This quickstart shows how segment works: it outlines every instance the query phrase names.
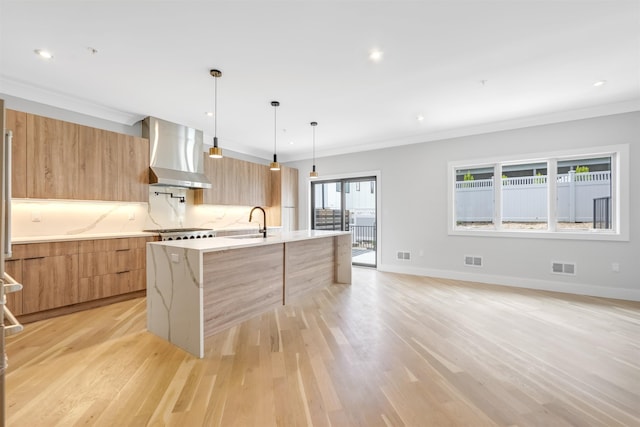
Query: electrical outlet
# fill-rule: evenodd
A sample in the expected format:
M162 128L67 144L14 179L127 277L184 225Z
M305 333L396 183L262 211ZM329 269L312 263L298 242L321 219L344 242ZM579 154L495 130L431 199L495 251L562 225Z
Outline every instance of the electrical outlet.
M135 213L134 211L130 211L128 215L128 219L131 221L135 220Z
M179 263L180 261L180 255L176 253L171 253L171 261L174 263Z
M613 262L611 265L612 271L617 273L620 272L620 264L617 262Z
M40 222L41 220L41 216L40 211L32 211L31 214L31 218L32 222Z

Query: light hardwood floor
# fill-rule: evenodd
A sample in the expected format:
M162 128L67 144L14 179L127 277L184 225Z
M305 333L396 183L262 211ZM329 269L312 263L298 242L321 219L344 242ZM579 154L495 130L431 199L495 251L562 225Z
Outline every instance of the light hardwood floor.
M197 359L145 331L145 302L143 298L27 325L24 332L8 339L7 424L13 426L95 425L100 426L150 425L193 426L307 426L458 426L640 426L640 303L618 301L408 276L355 268L353 286L335 285L207 338L205 359Z

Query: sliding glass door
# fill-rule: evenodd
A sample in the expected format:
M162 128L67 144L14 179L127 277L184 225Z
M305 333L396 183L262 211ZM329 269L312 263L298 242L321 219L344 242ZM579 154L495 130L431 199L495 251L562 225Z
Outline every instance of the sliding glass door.
M376 203L377 193L375 177L363 177L359 178L352 178L311 182L311 228L318 230L335 230L352 231L352 261L353 265L376 266L377 236L377 224Z

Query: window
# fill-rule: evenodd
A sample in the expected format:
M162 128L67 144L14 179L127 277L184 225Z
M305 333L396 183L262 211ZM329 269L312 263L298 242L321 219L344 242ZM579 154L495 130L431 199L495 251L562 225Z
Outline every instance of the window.
M450 177L449 184L451 200L449 204L450 214L449 234L492 235L615 240L628 239L628 145L580 151L558 153L521 159L497 159L493 161L453 162L449 163Z

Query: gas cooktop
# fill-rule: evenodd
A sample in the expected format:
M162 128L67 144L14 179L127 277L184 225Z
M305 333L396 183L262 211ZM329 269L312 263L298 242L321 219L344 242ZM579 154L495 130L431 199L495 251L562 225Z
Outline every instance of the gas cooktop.
M212 229L202 228L178 228L174 229L167 229L145 230L142 231L154 233L158 233L163 241L170 240L183 240L192 239L211 238L216 236L216 232Z
M158 234L169 233L189 232L206 231L213 231L213 229L203 228L177 228L173 229L155 229L143 230L143 232L160 233Z

